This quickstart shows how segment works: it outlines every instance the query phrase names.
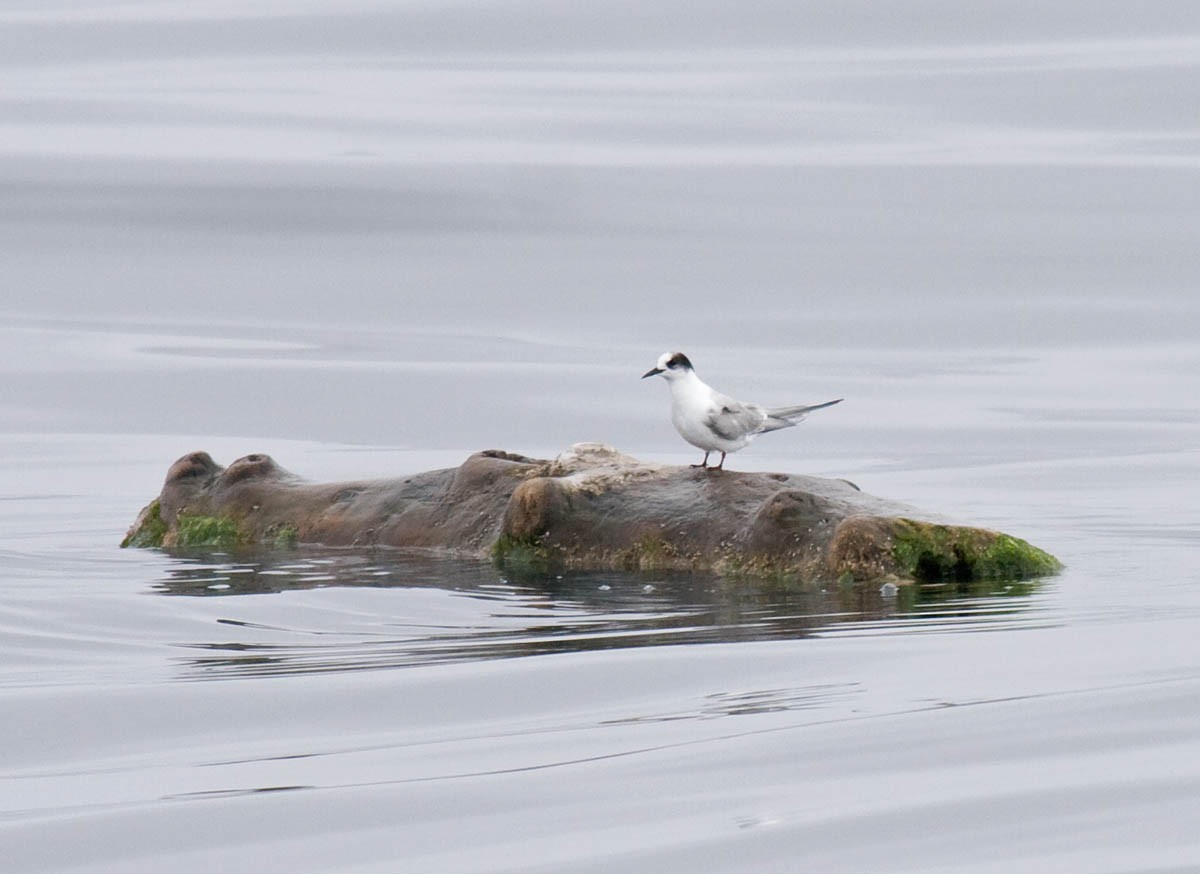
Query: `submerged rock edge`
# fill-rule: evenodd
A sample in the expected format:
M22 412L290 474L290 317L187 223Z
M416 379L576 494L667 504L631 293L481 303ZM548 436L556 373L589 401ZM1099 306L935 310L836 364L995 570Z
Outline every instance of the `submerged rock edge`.
M492 561L514 571L548 572L556 570L711 571L729 578L768 579L795 586L826 581L956 582L1029 579L1057 574L1063 566L1055 557L1024 540L1002 532L943 521L913 508L862 493L845 481L775 473L714 472L648 464L600 444L578 444L551 461L495 450L474 453L461 466L384 480L316 484L303 481L263 454L248 455L223 468L203 452L188 453L171 466L159 496L142 509L120 546L176 548L290 547L302 543L360 547L399 547Z

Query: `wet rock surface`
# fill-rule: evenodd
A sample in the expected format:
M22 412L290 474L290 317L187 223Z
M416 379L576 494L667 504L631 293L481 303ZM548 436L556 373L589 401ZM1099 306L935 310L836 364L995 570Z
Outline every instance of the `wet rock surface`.
M329 546L411 548L495 561L536 571L563 568L650 570L712 570L731 576L777 577L791 583L824 580L963 581L982 578L1017 579L1054 573L1060 566L1053 556L1004 533L948 523L908 506L868 495L847 481L781 473L719 472L644 463L601 444L579 444L550 461L494 450L475 453L457 468L430 471L400 478L319 484L302 480L262 454L248 455L223 468L204 452L189 453L170 467L160 496L142 510L122 545L147 547L223 547L317 543Z

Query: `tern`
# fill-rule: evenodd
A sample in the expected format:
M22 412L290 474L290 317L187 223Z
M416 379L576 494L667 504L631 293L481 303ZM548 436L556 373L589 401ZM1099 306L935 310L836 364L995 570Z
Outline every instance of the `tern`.
M742 449L760 434L794 426L804 419L809 412L841 403L841 399L810 405L796 405L771 408L740 402L715 390L699 378L687 356L679 352L666 352L660 356L655 367L644 374L642 378L660 375L667 381L671 392L671 420L678 433L689 443L705 451L704 461L691 467L713 470L722 470L727 453ZM721 452L720 462L711 469L708 464L709 455L715 451Z

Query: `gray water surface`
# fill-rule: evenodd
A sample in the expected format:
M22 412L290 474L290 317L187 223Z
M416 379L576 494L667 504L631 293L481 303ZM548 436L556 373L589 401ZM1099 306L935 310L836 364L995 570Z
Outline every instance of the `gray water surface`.
M1200 18L1187 3L746 4L312 3L158 3L9 2L0 13L0 836L5 872L794 872L1200 871L1200 302L1197 83ZM223 463L259 451L313 481L391 476L451 465L486 447L550 457L578 441L603 441L650 461L697 462L669 425L664 386L638 378L666 348L686 350L705 379L734 396L769 404L848 400L729 458L730 467L850 478L866 491L1027 538L1066 562L1063 575L1022 585L880 591L836 586L792 594L695 575L574 574L517 579L490 565L389 551L167 552L116 547L177 456L201 448Z

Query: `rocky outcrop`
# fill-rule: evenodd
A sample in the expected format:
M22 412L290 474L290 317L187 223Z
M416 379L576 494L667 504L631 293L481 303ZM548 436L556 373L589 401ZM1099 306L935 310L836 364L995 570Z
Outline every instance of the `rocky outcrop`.
M258 544L286 547L306 543L353 547L389 546L440 551L451 555L494 559L505 565L536 570L581 568L713 570L728 575L769 576L796 582L823 580L928 580L1019 579L1056 573L1058 560L1024 541L999 532L945 523L907 506L867 495L847 481L774 473L718 472L644 463L600 444L579 444L553 460L540 460L495 450L473 454L458 468L430 471L402 478L327 484L311 484L280 468L268 455L249 455L223 469L205 452L191 453L172 464L159 497L142 510L122 546L225 547Z

